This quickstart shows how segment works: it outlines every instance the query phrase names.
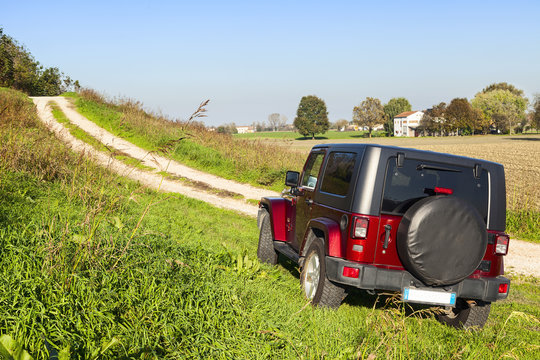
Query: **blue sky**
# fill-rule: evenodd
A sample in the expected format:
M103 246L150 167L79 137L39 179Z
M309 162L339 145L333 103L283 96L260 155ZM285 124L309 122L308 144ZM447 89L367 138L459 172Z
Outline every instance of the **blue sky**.
M284 113L292 123L301 96L314 94L325 100L331 121L351 119L353 107L368 96L380 98L383 103L394 97L405 96L417 111L456 97L471 98L489 83L506 81L524 90L527 96L540 92L540 1L220 1L38 1L0 1L0 26L10 35L27 47L43 65L56 67L82 84L111 96L123 96L141 100L149 109L180 118L187 118L202 100L209 98L207 125L215 125L232 122L242 126L265 120L271 112Z

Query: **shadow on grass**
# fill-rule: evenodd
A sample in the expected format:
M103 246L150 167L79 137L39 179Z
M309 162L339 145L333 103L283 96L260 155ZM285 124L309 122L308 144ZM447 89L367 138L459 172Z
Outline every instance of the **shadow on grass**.
M531 138L527 137L512 137L507 139L511 140L515 140L534 141L540 141L540 137Z
M314 138L310 137L299 137L294 139L297 140L302 141L309 140L327 140L328 138L329 137L321 136L315 136Z
M404 306L406 317L411 314L420 310L427 310L432 306L426 305L401 302L401 295L397 292L376 292L372 294L369 293L365 290L354 288L347 288L347 295L343 302L343 303L348 305L381 310L384 309L392 309L396 310ZM293 261L280 253L278 256L278 265L282 266L287 271L298 280L300 279L300 273L298 265ZM416 316L423 318L428 318L433 316L429 311L416 313Z

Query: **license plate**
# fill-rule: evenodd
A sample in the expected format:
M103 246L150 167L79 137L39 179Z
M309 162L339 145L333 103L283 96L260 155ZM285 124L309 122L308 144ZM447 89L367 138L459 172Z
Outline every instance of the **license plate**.
M438 305L444 305L455 306L456 300L456 293L452 292L449 292L433 290L413 288L404 288L402 296L403 301L413 302L420 303Z

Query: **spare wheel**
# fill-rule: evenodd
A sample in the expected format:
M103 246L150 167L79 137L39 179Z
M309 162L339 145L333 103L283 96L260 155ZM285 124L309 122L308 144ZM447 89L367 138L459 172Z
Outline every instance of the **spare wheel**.
M487 243L487 236L486 225L477 210L465 200L451 196L441 195L428 197L418 201L407 210L398 228L397 239L397 247L399 256L405 268L413 275L428 285L438 286L455 284L469 276L476 270L485 254Z

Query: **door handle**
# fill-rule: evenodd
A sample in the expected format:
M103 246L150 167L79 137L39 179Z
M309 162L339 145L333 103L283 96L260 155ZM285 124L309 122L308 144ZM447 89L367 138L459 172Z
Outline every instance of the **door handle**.
M311 206L313 204L313 200L309 198L305 199L306 204L309 206Z
M385 237L383 245L383 249L387 249L390 237L391 229L392 229L391 225L387 224L384 226L385 232Z

